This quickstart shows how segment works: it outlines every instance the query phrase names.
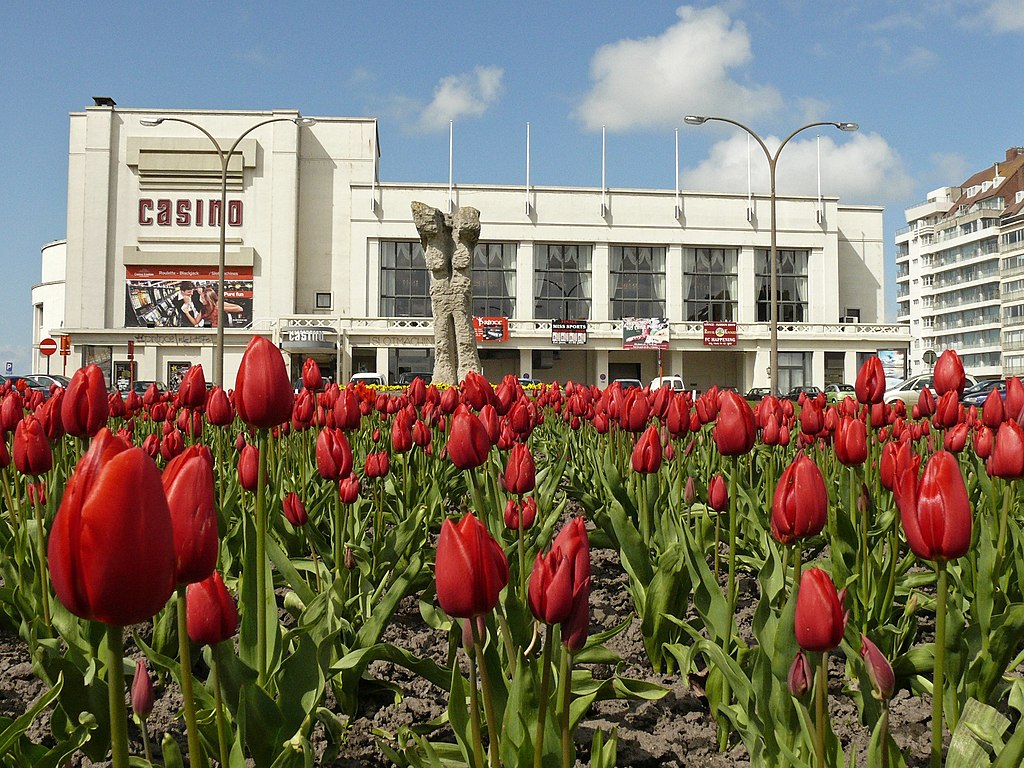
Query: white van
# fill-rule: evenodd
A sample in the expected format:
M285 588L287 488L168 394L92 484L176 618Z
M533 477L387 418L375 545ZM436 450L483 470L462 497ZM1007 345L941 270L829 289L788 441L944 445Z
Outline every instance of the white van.
M387 379L385 374L377 372L354 373L349 381L355 384L363 383L367 386L387 386Z
M686 387L682 377L674 375L668 375L656 378L651 381L649 387L653 391L663 387L668 387L677 392L685 391Z

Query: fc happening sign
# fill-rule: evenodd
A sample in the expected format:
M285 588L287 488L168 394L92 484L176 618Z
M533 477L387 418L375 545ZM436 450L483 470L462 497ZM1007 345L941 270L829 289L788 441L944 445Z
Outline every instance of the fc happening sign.
M730 322L705 322L703 326L704 338L703 342L705 346L735 346L737 343L737 328L736 323Z

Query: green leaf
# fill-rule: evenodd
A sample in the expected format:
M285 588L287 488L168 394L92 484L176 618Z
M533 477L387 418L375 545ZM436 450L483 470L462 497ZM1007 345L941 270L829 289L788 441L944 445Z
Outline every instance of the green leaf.
M0 733L0 756L7 754L14 742L21 737L37 716L53 702L60 694L63 684L63 675L59 675L56 684L42 696L25 712L6 726Z

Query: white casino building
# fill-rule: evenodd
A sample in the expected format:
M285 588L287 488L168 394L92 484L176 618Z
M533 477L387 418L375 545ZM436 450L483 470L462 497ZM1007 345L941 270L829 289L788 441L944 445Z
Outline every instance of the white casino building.
M280 120L249 132L229 164L226 245L225 383L230 387L250 335L263 333L279 345L295 379L307 355L342 381L356 371L384 371L392 382L404 371L431 371L433 338L428 279L409 205L415 199L444 210L466 205L480 209L482 229L474 266L474 311L493 332L479 345L486 375L494 381L508 373L605 385L615 378L653 379L660 372L680 375L695 390L715 384L746 388L769 385L769 197L665 190L429 184L380 182L376 119L319 116L311 127ZM199 363L212 372L216 333L214 306L219 244L221 165L210 140L178 117L201 125L225 147L262 120L299 117L296 111L192 111L121 109L108 104L70 115L67 238L42 248L42 282L33 289L35 339L68 336L67 370L95 361L114 382L128 377L173 383L187 366ZM881 207L843 204L837 199L787 196L778 198L780 387L853 381L863 357L888 350L891 359L904 360L911 336L906 326L884 323L883 231ZM627 348L636 328L667 318L667 350ZM572 320L576 333L553 333L552 322ZM47 361L37 353L33 369L43 372ZM144 118L165 118L156 126L145 125Z

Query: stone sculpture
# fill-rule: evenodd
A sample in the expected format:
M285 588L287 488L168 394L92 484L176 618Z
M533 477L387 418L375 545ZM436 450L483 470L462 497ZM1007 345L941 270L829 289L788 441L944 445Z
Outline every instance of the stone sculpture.
M435 334L435 358L432 382L456 385L471 371L482 372L472 321L472 274L473 252L480 234L479 210L469 207L459 208L451 217L424 203L413 201L411 205L413 220L420 237L426 264L431 276L430 291Z

